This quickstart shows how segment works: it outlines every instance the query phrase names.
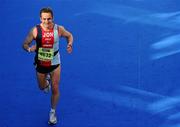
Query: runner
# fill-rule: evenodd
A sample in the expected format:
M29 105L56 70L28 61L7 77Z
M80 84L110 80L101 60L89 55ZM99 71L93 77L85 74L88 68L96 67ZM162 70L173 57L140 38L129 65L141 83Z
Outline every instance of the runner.
M68 31L62 26L58 25L53 22L53 12L51 8L47 7L40 9L40 19L41 23L33 27L30 31L25 40L23 44L23 49L27 51L28 52L35 52L36 54L34 59L34 63L36 71L37 80L39 85L39 88L45 92L47 92L51 89L52 90L51 101L51 107L49 115L49 124L56 124L57 122L56 109L60 94L59 87L60 78L61 70L61 63L59 49L59 38L64 36L67 40L67 52L70 53L72 52L73 37L71 33ZM37 44L33 45L32 44L33 40L35 40ZM52 85L52 89L50 85L50 83Z

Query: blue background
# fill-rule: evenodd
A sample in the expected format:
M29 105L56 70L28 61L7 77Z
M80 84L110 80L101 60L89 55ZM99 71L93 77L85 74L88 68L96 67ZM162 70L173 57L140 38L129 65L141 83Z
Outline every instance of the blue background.
M1 10L0 15L1 18L0 23L1 27L0 38L0 52L1 56L0 77L1 84L0 93L0 127L48 127L47 121L50 108L50 94L44 94L38 88L33 65L33 60L34 54L29 54L22 49L22 44L27 34L32 27L39 23L39 11L42 7L49 6L54 10L54 19L56 23L62 25L74 35L74 49L72 55L66 54L66 40L62 38L60 42L60 46L62 65L61 83L60 84L61 97L57 111L59 121L57 127L180 127L180 80L179 76L180 64L180 32L179 34L180 26L180 1L176 0L153 0L149 1L145 0L85 0L31 0L27 1L17 0L0 0L0 6Z

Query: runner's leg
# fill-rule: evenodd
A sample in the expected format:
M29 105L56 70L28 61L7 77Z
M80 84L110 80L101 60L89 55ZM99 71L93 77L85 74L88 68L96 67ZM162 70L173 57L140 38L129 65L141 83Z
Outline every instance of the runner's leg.
M52 109L56 109L57 104L59 99L60 94L59 89L60 75L60 71L61 69L59 65L53 72L51 72L52 90L51 103L51 107Z

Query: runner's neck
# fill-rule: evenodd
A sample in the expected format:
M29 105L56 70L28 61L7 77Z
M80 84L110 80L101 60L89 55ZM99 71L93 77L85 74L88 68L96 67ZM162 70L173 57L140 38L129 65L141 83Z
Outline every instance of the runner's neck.
M54 25L55 24L51 24L51 26L47 28L45 27L41 24L40 23L41 28L45 31L49 31L53 29Z

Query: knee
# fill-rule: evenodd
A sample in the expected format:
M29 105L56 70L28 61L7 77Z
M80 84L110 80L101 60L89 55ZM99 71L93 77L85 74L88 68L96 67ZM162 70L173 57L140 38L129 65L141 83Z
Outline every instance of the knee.
M40 90L44 90L48 85L47 81L46 80L42 82L40 82L39 81L38 86Z

